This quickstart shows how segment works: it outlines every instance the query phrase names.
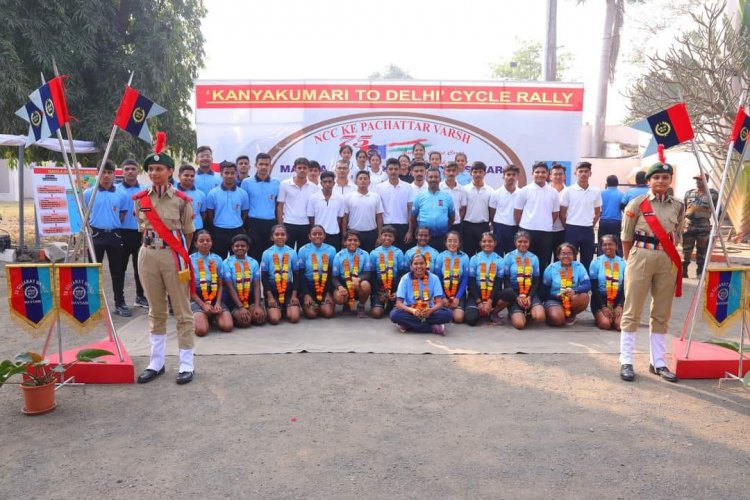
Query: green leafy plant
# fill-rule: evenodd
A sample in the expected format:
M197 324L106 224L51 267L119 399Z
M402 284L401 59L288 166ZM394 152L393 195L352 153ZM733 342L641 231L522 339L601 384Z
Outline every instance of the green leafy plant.
M66 370L71 366L79 362L100 362L95 359L103 356L114 355L109 351L101 349L83 349L77 353L76 358L73 362L58 365L51 367L48 360L44 359L41 355L35 352L26 352L16 355L13 360L4 360L0 361L0 386L4 385L7 381L15 375L23 374L26 377L21 385L32 386L42 386L53 382Z

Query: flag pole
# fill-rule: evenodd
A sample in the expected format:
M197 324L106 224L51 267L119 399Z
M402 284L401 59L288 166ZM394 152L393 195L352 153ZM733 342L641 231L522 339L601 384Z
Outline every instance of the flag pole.
M81 176L77 159L76 155L71 126L68 120L67 122L66 120L65 127L71 154L75 175L76 183L74 189L76 193L81 189ZM59 77L59 73L54 56L52 60L53 69L55 77ZM82 197L82 190L81 195Z

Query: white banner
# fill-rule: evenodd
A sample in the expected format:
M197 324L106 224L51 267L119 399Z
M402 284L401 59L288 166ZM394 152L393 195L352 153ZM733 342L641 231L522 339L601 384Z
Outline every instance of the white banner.
M414 144L421 143L427 151L440 151L443 163L453 160L458 152L466 152L469 164L479 159L489 166L486 181L495 188L502 184L502 168L511 163L521 168L520 185L524 185L535 161L558 162L569 167L578 161L584 88L579 84L551 83L547 84L495 82L470 83L402 81L396 82L308 82L198 81L196 85L196 123L198 144L211 146L215 162L232 161L242 153L251 157L251 165L257 152L268 152L272 157L273 175L280 178L288 177L295 158L302 157L317 161L328 170L339 157L339 147L349 144L354 149L377 150L384 159L410 153Z

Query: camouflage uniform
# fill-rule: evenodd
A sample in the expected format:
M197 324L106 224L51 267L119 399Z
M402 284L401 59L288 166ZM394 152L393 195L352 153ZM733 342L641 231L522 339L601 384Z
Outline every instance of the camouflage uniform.
M686 192L684 199L686 224L682 236L683 262L683 276L687 278L687 270L691 260L693 249L696 248L697 275L701 275L705 262L711 228L711 209L705 187L701 190L693 189ZM711 196L715 207L718 200L718 193L714 189L710 189Z

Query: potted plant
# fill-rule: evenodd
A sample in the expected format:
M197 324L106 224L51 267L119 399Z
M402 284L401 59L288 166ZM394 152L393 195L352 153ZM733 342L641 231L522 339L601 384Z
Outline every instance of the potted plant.
M23 380L20 385L21 390L24 396L24 402L23 413L29 415L38 415L50 412L56 407L55 396L55 383L62 373L75 363L82 362L93 362L96 358L114 354L109 351L101 349L83 349L77 353L75 361L50 367L49 362L36 352L27 352L16 355L13 360L0 360L0 387L15 375L23 374Z

